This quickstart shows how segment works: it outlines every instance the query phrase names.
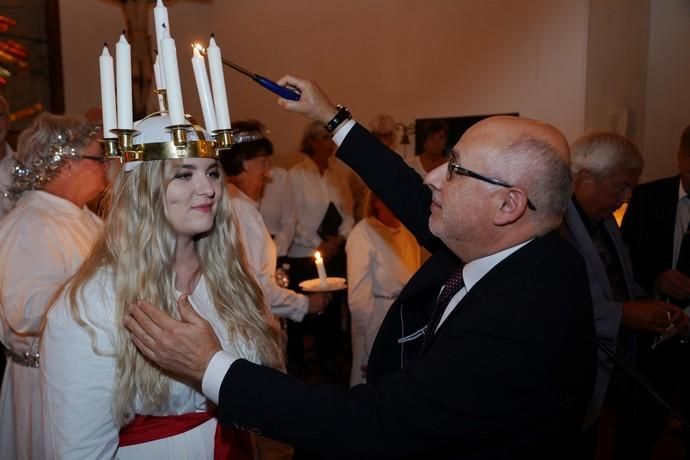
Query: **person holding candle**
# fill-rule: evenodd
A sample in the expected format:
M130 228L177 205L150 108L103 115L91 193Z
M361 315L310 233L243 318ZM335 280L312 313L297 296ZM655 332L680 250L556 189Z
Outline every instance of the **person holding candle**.
M195 309L213 325L225 348L255 362L278 368L283 366L279 329L265 304L262 293L246 264L239 235L214 148L207 133L201 141L194 130L188 133L188 148L160 150L161 142L172 148L168 117L151 117L134 125L140 133L133 142L140 147L141 161L126 161L110 192L111 211L105 221L104 232L78 272L68 281L48 315L41 343L41 388L45 404L46 458L140 459L145 458L220 458L229 449L232 460L253 459L250 436L235 430L217 432L212 405L195 388L174 375L166 374L136 352L121 322L128 304L141 299L153 299L168 312L175 315L181 304ZM170 159L171 151L182 155Z
M307 125L302 138L301 149L307 156L288 171L292 185L297 220L294 239L288 253L288 262L290 266L290 287L297 290L301 281L318 277L314 256L315 251L319 251L328 275L344 277L346 273L344 243L354 223L352 195L347 180L347 171L340 161L334 157L335 147L322 123L312 122ZM337 292L323 314L305 323L288 322L288 369L298 375L304 370L304 331L312 325L320 369L326 378L336 381L335 361L343 340L341 329L341 306L345 297Z
M266 302L276 316L287 318L296 322L301 322L307 313L320 313L331 299L331 295L326 293L318 293L303 295L280 286L276 282L276 263L277 257L276 246L266 228L258 208L258 204L269 168L269 157L273 152L272 142L251 122L235 122L234 141L232 148L221 152L220 162L227 176L228 190L240 230L240 237L247 256L247 260L263 290Z
M0 222L0 339L7 350L8 363L0 394L0 457L23 460L45 458L42 426L42 403L39 390L39 367L44 364L38 353L40 331L45 313L55 292L66 279L76 271L91 249L102 228L102 221L85 205L100 194L107 185L107 164L98 140L100 132L90 125L72 118L45 113L38 116L20 136L13 184L9 191L17 206ZM72 369L70 364L64 370Z
M352 166L422 244L432 250L432 256L412 277L389 310L376 338L368 364L367 383L347 390L335 386L311 385L221 351L212 330L190 309L183 309L178 321L146 302L132 304L124 321L140 353L172 372L179 372L201 385L205 394L217 401L221 423L242 425L327 459L571 459L594 383L596 363L592 304L585 262L579 252L557 233L572 191L568 144L560 130L540 121L505 116L485 118L464 133L446 164L437 167L423 180L404 161L348 116L347 109L333 105L314 82L287 76L277 83L298 87L303 97L297 102L281 99L279 104L327 125L339 145L338 156Z

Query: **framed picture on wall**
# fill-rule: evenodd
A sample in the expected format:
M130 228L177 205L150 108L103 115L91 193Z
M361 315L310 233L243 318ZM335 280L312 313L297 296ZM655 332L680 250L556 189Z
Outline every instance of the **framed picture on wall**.
M36 114L44 110L59 113L64 113L63 79L61 53L58 0L0 0L0 79L0 92L8 101L14 119L12 123L9 140L14 146L18 132L28 125Z

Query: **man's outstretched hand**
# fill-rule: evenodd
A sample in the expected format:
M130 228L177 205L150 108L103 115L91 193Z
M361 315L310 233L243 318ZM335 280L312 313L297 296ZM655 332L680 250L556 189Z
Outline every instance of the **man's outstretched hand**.
M212 327L207 321L197 314L189 302L187 295L182 295L177 304L181 319L177 320L145 301L139 301L131 306L124 320L125 327L130 331L132 340L142 354L162 368L200 387L207 365L215 353L221 349L220 343Z
M278 104L289 110L306 116L314 120L318 120L326 124L333 118L338 111L336 107L316 83L311 81L288 75L280 79L277 83L283 86L290 86L300 90L301 96L299 101L292 101L282 98L278 100Z

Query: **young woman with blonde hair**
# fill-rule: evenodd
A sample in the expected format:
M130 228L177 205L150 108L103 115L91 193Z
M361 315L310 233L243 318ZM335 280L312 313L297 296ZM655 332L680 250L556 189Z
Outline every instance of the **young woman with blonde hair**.
M86 262L71 280L49 314L42 341L42 388L47 409L45 420L48 456L59 458L213 458L221 453L212 406L199 391L165 373L138 353L122 323L129 305L145 300L179 318L178 304L187 302L211 323L226 349L253 361L279 368L283 366L278 329L263 301L261 290L247 269L215 148L210 155L201 148L184 158L127 162L112 187L110 215L106 219L104 232ZM240 459L253 458L247 433L223 430L225 458ZM144 134L137 141L145 147L158 143L172 144L162 128L170 124L166 117L157 117L137 127ZM148 132L158 133L147 139Z

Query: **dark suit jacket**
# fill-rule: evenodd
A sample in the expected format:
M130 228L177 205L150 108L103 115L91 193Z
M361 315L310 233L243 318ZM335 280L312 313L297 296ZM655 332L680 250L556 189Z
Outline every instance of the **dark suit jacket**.
M653 293L655 280L658 275L667 270L672 268L673 256L673 245L680 176L674 176L639 185L633 192L621 229L623 237L629 248L636 280L649 293Z
M584 263L577 251L554 232L534 240L498 264L472 288L458 306L440 327L429 347L421 354L418 339L400 345L397 340L415 332L428 321L430 305L446 277L460 262L427 231L430 195L418 176L395 154L389 151L358 125L349 134L338 153L394 211L428 248L437 249L423 267L414 275L388 313L375 342L369 363L369 383L348 390L326 385L308 385L276 371L240 360L233 364L221 387L219 411L220 422L245 428L256 427L265 435L313 451L328 459L408 458L413 459L568 458L571 441L579 432L593 383L595 357L592 309Z

